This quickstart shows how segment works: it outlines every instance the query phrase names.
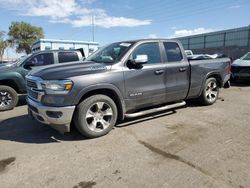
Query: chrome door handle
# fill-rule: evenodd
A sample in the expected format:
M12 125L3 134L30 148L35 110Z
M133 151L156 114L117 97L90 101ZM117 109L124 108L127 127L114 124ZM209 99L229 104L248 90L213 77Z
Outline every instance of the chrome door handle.
M187 68L183 67L182 67L178 69L180 70L178 71L183 72L187 70Z
M155 73L156 75L160 75L164 73L164 70L156 70Z

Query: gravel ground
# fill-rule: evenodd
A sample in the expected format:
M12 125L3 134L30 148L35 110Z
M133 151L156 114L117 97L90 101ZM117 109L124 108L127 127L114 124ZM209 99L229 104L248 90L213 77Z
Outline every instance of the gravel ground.
M220 97L215 105L203 107L194 102L189 101L187 106L176 110L122 122L106 136L96 139L85 139L76 131L61 135L51 128L28 119L26 107L23 96L19 106L12 111L0 112L0 187L61 187L83 188L100 187L173 187L196 188L207 187L226 188L230 187L245 188L250 187L250 87L249 83L234 85L229 89L221 91Z

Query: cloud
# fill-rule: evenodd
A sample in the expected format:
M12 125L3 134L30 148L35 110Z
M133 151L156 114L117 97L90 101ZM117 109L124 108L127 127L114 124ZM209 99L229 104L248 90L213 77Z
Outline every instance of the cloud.
M76 10L80 9L80 6L74 1L76 0L55 0L51 1L43 0L13 0L15 1L7 0L0 0L0 5L5 8L13 10L17 10L21 15L30 16L47 16L53 18L61 18L71 16Z
M131 18L119 17L113 17L109 16L106 14L105 14L102 16L98 15L93 17L94 21L94 25L97 26L106 28L117 27L133 27L146 25L150 25L152 21L148 20L139 20ZM74 27L80 27L89 26L92 24L92 20L90 16L84 16L72 21L73 28Z
M182 29L184 30L177 30L173 33L175 34L169 37L170 38L174 38L187 36L201 34L205 33L212 32L215 30L213 29L206 29L202 27L199 27L201 28L197 28L192 30Z
M236 9L241 7L241 5L234 5L227 8L231 9Z
M111 16L107 14L106 10L98 8L85 8L89 5L95 2L95 0L83 0L79 1L73 0L55 0L51 1L45 0L0 0L0 6L11 10L18 11L19 14L27 16L40 17L44 16L45 17L49 17L49 21L52 23L63 23L70 24L74 27L86 27L92 25L92 18L94 15L94 20L95 26L106 28L117 27L133 27L149 25L153 22L150 20L142 20L120 16L121 17L115 16Z

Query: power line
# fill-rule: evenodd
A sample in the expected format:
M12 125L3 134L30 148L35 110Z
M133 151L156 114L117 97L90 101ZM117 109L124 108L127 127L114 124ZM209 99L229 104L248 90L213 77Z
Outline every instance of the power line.
M230 6L235 5L235 0L231 0L231 1L224 2L212 1L211 0L209 4L206 2L201 2L197 3L193 1L187 4L188 3L183 4L183 3L178 6L177 7L176 3L174 8L172 8L170 4L166 4L164 1L165 4L158 5L158 6L154 8L150 7L150 12L148 9L142 8L136 8L136 12L129 12L130 15L134 17L136 16L141 17L141 15L143 15L143 19L150 19L150 17L154 17L157 16L157 19L164 17L166 19L167 16L168 20L171 18L181 17L185 17L188 15L195 15L192 13L197 13L210 11L216 10L220 8L226 8ZM249 3L249 1L245 2L242 2L239 4L244 5ZM163 9L164 11L164 16L163 14Z
M189 17L195 15L204 14L202 13L208 12L210 11L211 13L218 10L222 8L226 8L229 6L227 5L228 6L222 5L218 5L215 7L209 7L205 9L197 9L184 15L185 16L184 18L183 15L175 15L169 16L166 20L165 18L163 19L158 19L158 21L153 22L156 23L162 23L167 21L174 20L174 21L178 19L186 19L186 17ZM250 2L246 3L243 5L249 4ZM163 16L159 17L162 18L162 17Z

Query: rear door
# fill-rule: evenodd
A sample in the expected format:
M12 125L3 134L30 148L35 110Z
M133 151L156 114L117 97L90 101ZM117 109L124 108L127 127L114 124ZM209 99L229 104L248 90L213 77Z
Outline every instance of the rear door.
M165 59L164 59L166 66L166 79L165 83L166 87L166 102L171 102L181 100L186 98L189 88L189 78L190 72L189 63L188 61L181 52L181 49L178 43L174 42L163 42L162 44L164 49Z
M148 55L148 61L147 63L137 67L131 67L127 64L124 69L125 91L126 104L128 109L140 108L150 106L164 102L165 92L165 66L162 61L163 61L160 49L159 42L148 42L139 45L134 49L130 57L134 59L137 55Z

